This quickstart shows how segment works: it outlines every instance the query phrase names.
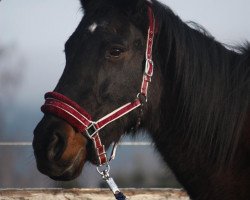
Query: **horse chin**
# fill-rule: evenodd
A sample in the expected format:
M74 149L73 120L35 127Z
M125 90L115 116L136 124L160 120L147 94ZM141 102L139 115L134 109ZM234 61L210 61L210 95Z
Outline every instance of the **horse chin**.
M67 171L61 175L59 176L48 176L52 179L56 181L70 181L76 178L81 174L82 168L82 167L78 168L77 168L71 171Z
M37 160L37 167L40 172L45 175L46 175L52 179L58 181L69 181L74 179L78 177L80 174L82 170L85 163L86 155L85 149L81 148L75 157L72 161L58 160L57 162L53 162L49 164L48 165L49 162L46 163L46 164L38 159Z
M81 149L75 158L68 167L64 170L63 171L60 175L51 175L47 174L48 176L54 180L59 181L68 181L72 180L76 178L81 174L83 167L85 163L84 158L85 158L83 149Z

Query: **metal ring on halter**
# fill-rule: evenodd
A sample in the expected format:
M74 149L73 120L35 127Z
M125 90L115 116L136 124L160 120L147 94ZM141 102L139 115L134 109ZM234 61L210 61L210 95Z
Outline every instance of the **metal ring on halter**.
M143 95L142 93L138 93L137 96L137 97L143 105L144 102L148 103L147 102L147 96ZM143 98L142 99L142 97L143 97Z
M92 124L87 127L85 131L86 134L88 138L92 139L94 135L98 132L98 128L96 126L94 122L92 122Z
M104 174L105 176L104 171L106 174L109 173L110 169L110 166L107 162L105 165L97 166L96 168L98 173L103 176Z

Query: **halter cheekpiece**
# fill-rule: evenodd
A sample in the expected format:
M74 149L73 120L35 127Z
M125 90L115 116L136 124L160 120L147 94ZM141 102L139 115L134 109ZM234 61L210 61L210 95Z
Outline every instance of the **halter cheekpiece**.
M55 92L49 92L45 94L45 103L41 108L42 112L52 114L66 121L73 127L91 140L93 141L94 146L99 163L98 172L102 175L103 179L107 182L117 199L125 199L113 180L109 175L109 170L110 168L108 164L109 162L104 146L101 141L99 134L100 130L112 122L118 119L134 110L143 105L142 97L147 101L148 86L151 81L152 75L153 77L154 64L152 60L152 53L155 30L155 20L151 5L148 5L148 10L149 26L147 36L147 42L145 58L146 58L144 74L143 74L141 87L140 91L136 97L135 100L120 107L97 121L93 121L91 115L86 112L82 107L75 102L69 98L59 93ZM104 167L102 166L106 166L104 170L100 170L99 167Z

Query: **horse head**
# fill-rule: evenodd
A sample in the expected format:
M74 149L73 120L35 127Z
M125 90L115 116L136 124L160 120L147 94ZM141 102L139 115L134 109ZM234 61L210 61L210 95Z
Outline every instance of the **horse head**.
M136 96L140 90L145 62L145 53L147 42L147 31L149 23L147 13L148 3L144 0L105 0L101 1L95 0L91 1L83 0L81 2L85 13L78 27L65 44L66 64L64 71L54 91L72 100L85 109L87 113L91 113L92 119L99 119L122 105L135 99ZM33 147L39 171L56 180L70 180L76 177L80 174L85 162L89 161L95 164L98 163L92 143L84 134L69 123L63 119L50 113L46 113L34 131ZM100 137L105 148L109 148L112 142L117 142L125 132L131 132L131 128L136 127L132 132L139 128L136 124L141 117L139 111L136 110L107 126L101 130ZM158 87L156 83L155 86L150 88L149 93L150 98L144 110L144 116L150 113L152 109L156 106L158 97L155 91ZM141 126L144 122L142 117Z

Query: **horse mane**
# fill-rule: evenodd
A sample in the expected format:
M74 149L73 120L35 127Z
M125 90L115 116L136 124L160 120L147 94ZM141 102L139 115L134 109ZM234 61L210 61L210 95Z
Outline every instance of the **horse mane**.
M230 50L221 43L215 40L206 30L196 23L192 23L192 27L184 22L168 7L156 1L153 1L153 8L155 16L157 20L159 30L155 45L155 50L154 54L158 65L165 80L171 80L171 90L173 94L177 94L177 104L173 121L172 127L166 130L177 130L181 127L185 138L184 142L188 144L188 151L192 154L202 154L220 166L228 165L233 158L239 144L239 140L242 134L242 128L246 119L249 110L250 94L249 90L250 76L250 45L247 41L245 45L236 47ZM168 87L169 82L165 82L165 87Z

